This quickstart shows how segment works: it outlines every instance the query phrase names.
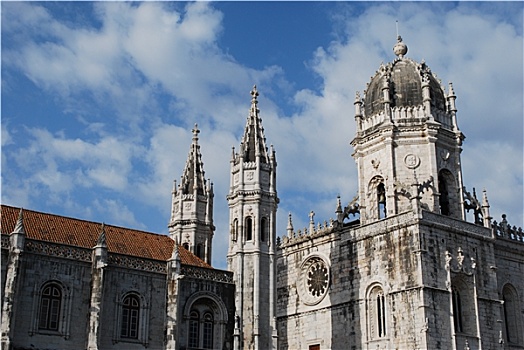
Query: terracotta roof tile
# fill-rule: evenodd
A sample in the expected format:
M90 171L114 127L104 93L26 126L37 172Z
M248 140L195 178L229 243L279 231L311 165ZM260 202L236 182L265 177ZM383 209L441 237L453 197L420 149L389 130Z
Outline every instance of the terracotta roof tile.
M93 248L96 244L101 231L102 224L94 222L23 209L23 222L27 238L35 240L45 241L87 248ZM106 239L109 252L166 261L171 257L174 242L169 236L105 224ZM13 232L21 209L1 204L1 234L9 234ZM211 266L179 245L179 253L182 264L211 268Z

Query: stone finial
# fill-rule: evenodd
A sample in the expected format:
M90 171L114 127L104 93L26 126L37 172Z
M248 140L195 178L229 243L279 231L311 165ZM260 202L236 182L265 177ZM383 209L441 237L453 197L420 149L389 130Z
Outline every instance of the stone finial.
M24 234L26 234L23 221L23 208L21 208L19 214L13 233L26 235Z
M198 135L200 132L199 128L198 130L198 125L196 122L193 129L192 128L193 137L193 141L198 141Z
M105 223L102 223L101 228L101 230L99 236L97 240L97 246L100 247L107 247L106 235L105 228Z
M398 35L397 38L397 43L394 45L393 50L396 56L400 57L398 58L403 58L406 53L408 52L408 48L406 44L405 43L404 44L400 35Z
M259 93L258 93L256 85L254 85L253 88L250 93L252 97L252 103L256 105L258 103L257 98L259 95Z
M292 222L292 216L291 211L288 215L287 233L288 237L291 238L293 237L293 232L294 230Z

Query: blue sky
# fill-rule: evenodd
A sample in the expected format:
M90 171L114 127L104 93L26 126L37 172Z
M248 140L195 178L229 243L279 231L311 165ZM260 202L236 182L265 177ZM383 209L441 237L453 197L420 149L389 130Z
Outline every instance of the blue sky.
M423 58L445 87L451 80L457 96L458 125L466 136L462 160L465 188L487 189L492 215L497 221L504 212L512 225L523 226L523 3L519 2L113 2L1 2L2 28L2 126L1 199L4 204L167 234L172 182L180 178L190 146L192 125L198 122L205 173L215 187L215 211L214 266L224 268L227 248L228 210L225 197L229 187L229 160L232 146L238 147L248 113L251 87L256 84L260 93L259 104L268 143L274 145L277 153L277 184L280 201L278 216L278 235L285 234L288 213L292 213L295 229L308 226L308 213L313 209L317 222L334 217L337 194L347 203L357 193L356 170L349 143L355 132L353 106L356 91L363 91L380 64L394 59L392 48L396 40L396 23L409 50L407 56L421 62Z

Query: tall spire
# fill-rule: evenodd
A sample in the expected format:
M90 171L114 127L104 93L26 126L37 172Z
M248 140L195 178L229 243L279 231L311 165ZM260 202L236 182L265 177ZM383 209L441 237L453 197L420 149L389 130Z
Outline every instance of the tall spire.
M251 100L251 105L243 137L241 143L241 153L244 158L244 162L254 162L258 156L261 163L267 163L269 162L265 136L264 135L264 129L262 126L261 119L259 116L258 102L257 98L259 94L255 85L251 92L252 99Z
M213 187L210 180L206 181L200 149L198 142L198 135L200 132L196 123L192 131L193 137L185 167L179 184L174 183L172 194L172 204L171 219L168 226L171 238L188 249L192 253L211 265L212 247L212 240L215 228L213 224Z
M199 194L204 194L206 183L202 160L201 159L200 147L198 143L198 135L200 132L196 123L192 131L193 133L192 142L184 170L179 187L183 194L191 194L195 191Z

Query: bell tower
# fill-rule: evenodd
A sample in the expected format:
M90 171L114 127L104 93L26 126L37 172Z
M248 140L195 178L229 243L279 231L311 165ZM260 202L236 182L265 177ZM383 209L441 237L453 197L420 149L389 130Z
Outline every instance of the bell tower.
M227 197L230 213L230 228L228 258L228 269L234 273L236 288L235 300L237 321L235 331L235 349L276 349L276 332L275 309L276 300L275 291L275 253L276 231L276 213L279 200L276 189L276 159L273 147L268 151L258 107L258 93L255 85L251 93L251 106L238 153L233 149L230 162L231 168L230 189Z
M208 180L206 181L205 176L198 138L199 130L197 125L195 124L191 146L182 176L178 187L175 179L173 187L171 218L168 226L171 238L183 246L188 250L206 262L211 265L212 247L212 240L215 228L213 224L213 184Z
M359 184L360 219L362 224L374 221L420 207L444 215L460 219L465 219L462 174L460 157L464 136L458 127L456 116L455 93L450 82L447 94L439 81L424 61L419 63L405 56L408 48L399 35L393 50L397 57L390 63L381 65L368 85L363 99L357 91L355 103L356 137L350 142L354 149L353 156L357 164Z

